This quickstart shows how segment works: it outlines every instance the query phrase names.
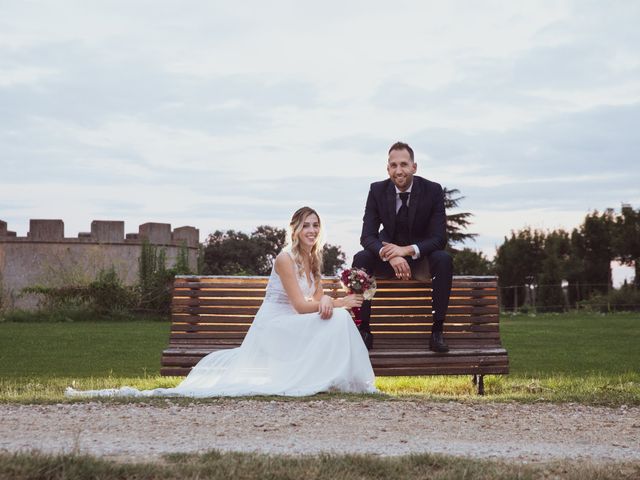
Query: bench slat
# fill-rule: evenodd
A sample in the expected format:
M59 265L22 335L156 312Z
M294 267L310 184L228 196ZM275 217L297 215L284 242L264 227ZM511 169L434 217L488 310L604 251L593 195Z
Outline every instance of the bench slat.
M174 324L170 327L172 332L190 332L194 333L201 332L228 331L239 330L247 332L251 324L250 322L241 323L237 322L235 323L215 323L183 324ZM415 323L411 324L388 324L372 323L371 328L376 332L398 332L417 331L430 333L431 326L424 323L419 324ZM480 324L476 325L464 324L460 325L452 324L445 325L445 333L459 331L486 332L497 332L499 329L497 324Z
M253 322L253 316L249 315L230 316L230 315L205 315L172 314L172 322L177 323L203 323L212 322L221 323L225 322L236 323ZM498 323L499 319L498 314L474 315L457 315L449 313L447 323L457 324L462 323L472 324L483 323ZM372 315L370 324L381 323L431 323L431 316L388 316Z
M226 289L178 289L174 290L174 299L184 299L188 298L203 299L211 297L234 298L264 298L265 288L261 289L236 289L232 290ZM422 290L398 290L394 291L386 290L381 290L377 292L374 301L391 298L396 299L408 297L423 300L431 300L431 295L426 293L424 289ZM485 298L496 299L498 294L496 288L484 289L457 289L453 288L451 295L451 300L458 298ZM334 297L340 297L347 294L342 290L334 290L326 289L325 293Z
M421 348L427 346L429 335L425 332L420 332L408 335L392 334L379 333L376 338L374 351L379 350L381 348L396 345L400 348L404 349L411 345L414 348ZM214 331L210 334L203 333L175 332L170 333L170 345L175 343L199 345L207 345L219 341L240 343L242 338L236 340L222 336L218 337ZM474 335L461 336L445 330L447 337L447 343L454 345L467 344L474 344L476 348L500 345L499 337L497 334L490 337Z
M209 352L221 349L234 348L238 346L242 343L242 339L215 338L216 339L204 339L201 341L194 342L193 339L189 339L173 338L170 343L169 349L177 348L196 349L206 348Z
M404 281L383 279L376 281L378 290L401 290L405 289L424 290L425 286L430 286L432 282ZM452 288L498 288L497 280L481 281L454 280L452 283Z
M483 366L487 367L506 366L506 360L504 356L495 356L453 357L449 356L433 357L406 357L398 356L381 359L372 359L372 365L373 369L404 368L433 367L446 368L459 368L466 365L471 366ZM183 355L170 358L162 363L163 367L171 366L186 367L195 365L205 355Z
M446 367L438 365L415 368L414 367L404 368L393 367L387 368L374 368L374 373L378 376L414 376L437 375L466 375L481 374L485 375L492 374L509 374L509 369L508 365L500 366L474 366L470 365L459 367ZM190 371L192 367L179 367L169 366L160 368L161 375L166 376L186 376Z
M255 306L259 307L263 302L263 298L248 298L240 296L236 297L221 297L210 296L201 298L187 297L181 298L175 297L173 301L173 306ZM410 306L431 307L431 299L427 297L421 298L387 298L381 299L375 298L372 302L372 308L390 306L398 307L405 306ZM486 306L495 305L497 299L484 297L464 298L460 298L454 297L450 299L450 306Z
M379 376L412 376L435 375L446 375L481 374L485 375L490 374L505 374L509 373L508 366L473 366L469 365L465 366L457 366L428 365L421 367L406 367L374 368L375 374Z
M412 337L394 338L381 336L375 339L375 347L373 351L381 350L396 349L413 350L417 348L426 348L428 341L428 335L416 335ZM448 335L446 338L447 342L452 349L467 348L491 348L502 347L498 337L490 338L479 338L475 337L459 338L454 338Z
M236 306L208 305L200 306L178 305L173 305L171 309L171 313L210 314L254 315L258 312L259 306L250 307ZM373 315L414 315L418 314L427 315L431 315L431 306L379 307L374 304L371 311ZM466 306L450 305L447 312L454 314L469 314L473 313L480 314L498 314L500 309L496 306Z
M499 320L497 315L493 314L489 314L480 316L476 315L457 315L449 314L447 318L447 324L468 324L491 323L498 323ZM386 316L372 315L370 321L371 325L378 323L423 323L432 324L431 316Z
M265 289L259 290L229 290L219 289L213 290L195 289L185 290L174 290L173 298L176 299L192 298L223 297L237 298L240 297L249 297L264 298L265 293Z
M238 338L243 339L248 327L238 327L237 329L197 332L180 332L172 331L170 335L170 339L193 339ZM429 335L426 330L411 332L412 331L392 332L381 330L376 330L371 328L377 342L386 340L393 341L400 341L408 339L417 339L427 343ZM446 338L449 343L456 340L462 339L466 340L473 339L499 339L499 332L480 332L458 331L449 331L445 330Z
M395 298L391 297L382 299L374 298L372 302L372 308L390 306L426 306L431 307L431 298ZM495 305L496 301L495 298L476 297L472 298L461 298L451 297L449 305L452 306L478 306Z
M180 277L176 277L174 284L174 288L224 288L228 289L233 288L238 289L251 288L255 289L266 288L268 277L261 278L257 277L253 277L245 279L238 277L223 279L213 277L209 279L200 276L200 281L186 282ZM431 282L405 281L381 279L376 282L379 290L401 290L405 289L424 290L425 285L429 286ZM452 288L497 288L497 280L483 281L472 281L462 280L458 281L454 280L452 284ZM324 288L329 288L342 289L341 284L332 282L323 282Z
M219 298L208 297L206 298L182 298L184 299L176 298L171 305L180 307L215 306L254 306L259 307L263 302L263 298L229 298L231 297Z
M405 357L442 357L443 355L430 350L425 347L421 348L416 348L409 350L371 350L370 355L371 359L390 357L401 355ZM449 352L446 356L458 357L469 356L487 356L491 355L495 356L506 355L507 351L503 348L470 348L466 349L457 349ZM177 355L194 355L205 356L214 350L198 345L190 345L192 346L172 347L166 349L162 354L166 356Z
M427 357L428 356L416 357L409 357L400 355L385 357L375 357L371 358L372 366L376 368L403 367L413 367L425 365L449 365L453 366L470 365L502 365L505 361L503 356L491 355L493 356L451 356L447 355Z

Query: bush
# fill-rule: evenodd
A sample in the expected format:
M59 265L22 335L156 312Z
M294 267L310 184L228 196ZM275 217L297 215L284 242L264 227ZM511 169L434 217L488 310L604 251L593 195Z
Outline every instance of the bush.
M131 288L123 285L113 267L109 269L100 271L96 279L87 285L81 285L57 287L34 286L25 288L22 292L36 294L42 297L42 307L49 310L63 312L75 309L82 311L88 311L100 314L109 314L126 311L134 307L137 303L135 291Z
M112 313L129 310L136 306L138 300L135 293L131 288L124 286L113 266L109 269L100 271L97 278L87 286L90 293L90 302L95 311L99 313Z
M495 266L490 260L486 258L482 252L473 250L465 247L461 250L452 251L453 257L453 264L454 274L459 275L495 275Z
M166 269L166 249L159 248L145 241L142 246L142 251L139 260L139 282L136 288L139 298L137 309L142 311L160 313L164 314L170 311L172 283L176 274L190 274L188 263L188 251L185 245L179 251L175 267L170 269Z
M640 291L635 286L625 284L619 289L612 290L607 294L598 294L591 296L588 300L583 300L578 303L579 307L594 311L603 312L603 313L621 311L640 311Z
M6 306L5 296L4 287L3 283L2 272L0 272L0 312L2 312Z

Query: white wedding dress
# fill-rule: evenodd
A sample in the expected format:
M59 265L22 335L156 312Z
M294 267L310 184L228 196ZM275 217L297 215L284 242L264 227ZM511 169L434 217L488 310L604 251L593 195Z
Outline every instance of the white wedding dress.
M331 319L323 320L318 313L298 314L291 304L278 275L273 267L267 286L265 298L242 344L238 348L213 352L200 360L185 379L176 388L161 388L143 391L129 387L111 389L80 391L68 388L65 394L69 396L175 396L200 397L262 395L306 396L329 391L375 393L374 376L367 350L349 313L344 308L334 308ZM315 281L309 285L305 274L299 276L296 265L296 274L300 288L306 298L311 298L315 290Z

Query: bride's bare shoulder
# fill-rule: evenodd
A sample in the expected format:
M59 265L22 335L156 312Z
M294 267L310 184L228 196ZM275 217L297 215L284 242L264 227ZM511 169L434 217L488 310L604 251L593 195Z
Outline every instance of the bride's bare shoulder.
M293 263L293 259L291 255L287 250L282 250L276 257L276 262L281 262Z
M292 258L290 254L286 251L281 251L276 257L275 262L276 272L283 268L288 270L293 268L294 263Z

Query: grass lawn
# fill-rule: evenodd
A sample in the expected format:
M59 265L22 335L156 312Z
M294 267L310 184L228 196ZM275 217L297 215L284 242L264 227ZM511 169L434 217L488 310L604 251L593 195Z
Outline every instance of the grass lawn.
M507 376L485 376L487 394L483 400L552 401L573 401L591 404L620 405L640 405L640 314L601 315L581 313L502 316L502 338L510 356L511 374ZM64 387L72 384L79 388L101 388L128 385L144 388L176 385L179 379L159 376L160 356L168 341L169 323L146 321L118 322L86 322L49 323L0 322L0 401L39 402L55 402L63 400ZM433 377L378 377L378 388L391 396L454 400L476 400L469 376ZM341 395L348 398L360 396Z
M231 479L338 479L455 479L538 479L559 478L577 480L589 478L604 480L637 479L640 474L640 465L618 463L595 466L587 462L557 462L540 465L529 465L521 463L470 459L438 455L422 454L394 457L380 457L357 455L286 456L245 453L224 453L214 451L204 454L167 454L162 462L121 463L82 455L0 454L0 477L15 480L39 478L54 479L74 479L99 478L104 480L128 478L145 479Z
M605 315L572 312L567 314L548 314L535 316L519 315L502 315L501 322L503 344L509 353L511 372L517 375L528 375L535 376L555 374L578 376L593 374L612 375L640 371L640 313L624 313Z
M143 377L147 375L158 375L162 350L168 345L170 322L137 321L127 322L87 322L49 323L0 323L0 378L15 378L72 377L76 378L99 377Z
M485 384L488 400L548 401L573 402L609 405L640 405L640 314L623 313L606 315L576 312L566 314L514 315L502 314L501 319L501 338L510 358L510 374L506 376L485 376ZM474 398L467 377L387 377L378 379L378 386L385 392L398 395L428 395L434 398L453 399Z

